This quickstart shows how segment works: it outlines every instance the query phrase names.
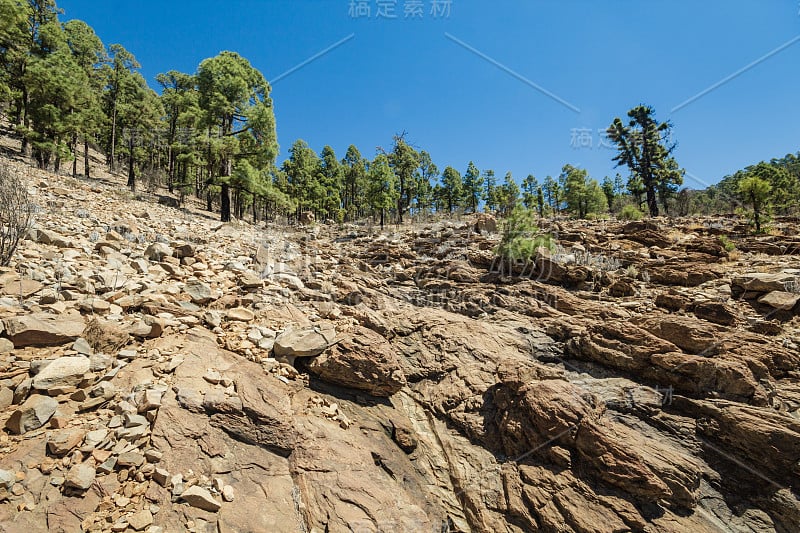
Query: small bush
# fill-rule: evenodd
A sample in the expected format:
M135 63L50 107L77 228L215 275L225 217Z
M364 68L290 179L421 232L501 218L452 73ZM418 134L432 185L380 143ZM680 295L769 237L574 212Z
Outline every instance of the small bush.
M637 221L642 219L645 214L634 205L625 205L619 213L618 218L622 220L631 221Z
M0 266L8 266L15 252L19 242L31 226L33 205L24 183L18 177L13 170L5 166L0 166Z
M510 213L503 226L501 241L495 251L496 255L503 260L510 263L531 261L535 256L538 248L543 247L554 250L554 241L550 236L541 233L535 221L533 212L518 206Z
M727 235L720 235L719 240L721 245L725 250L725 251L729 253L735 251L736 247L734 243L729 239Z

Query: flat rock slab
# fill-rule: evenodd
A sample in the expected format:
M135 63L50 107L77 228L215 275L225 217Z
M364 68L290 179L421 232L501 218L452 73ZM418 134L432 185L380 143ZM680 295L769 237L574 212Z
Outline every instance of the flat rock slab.
M55 346L73 342L82 335L85 326L84 319L78 314L68 314L58 315L43 313L36 313L29 315L9 318L4 321L7 336L16 348L31 346Z
M775 309L782 310L792 310L800 300L800 294L796 294L783 291L773 291L758 299L758 302L762 304L767 305Z
M281 356L309 357L318 355L330 346L335 340L336 331L332 325L328 327L317 327L297 329L288 329L281 333L276 339L274 346L275 356Z
M56 388L64 388L78 385L83 379L84 375L90 370L91 363L89 358L84 356L70 356L57 358L49 364L34 377L32 381L32 388L39 390L48 390Z
M796 282L797 277L791 274L783 273L772 274L770 273L750 273L735 277L732 280L731 285L742 289L747 292L760 292L785 291L788 284Z
M40 291L43 287L42 283L29 279L23 279L18 281L14 281L7 284L0 291L3 295L14 296L18 296L23 298L27 298Z

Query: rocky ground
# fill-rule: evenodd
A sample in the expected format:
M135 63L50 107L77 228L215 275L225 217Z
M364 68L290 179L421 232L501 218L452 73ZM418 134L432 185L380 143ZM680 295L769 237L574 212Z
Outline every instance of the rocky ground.
M69 180L9 162L28 179L38 207L35 226L10 267L0 271L0 425L0 531L294 532L395 531L467 532L578 531L796 531L800 520L800 362L798 327L800 263L796 223L778 223L772 237L748 238L734 220L549 223L558 249L538 255L535 269L495 263L496 233L475 231L474 219L389 229L384 235L359 226L288 228L217 223L212 217L133 199L119 181ZM720 235L727 235L737 250L725 250Z

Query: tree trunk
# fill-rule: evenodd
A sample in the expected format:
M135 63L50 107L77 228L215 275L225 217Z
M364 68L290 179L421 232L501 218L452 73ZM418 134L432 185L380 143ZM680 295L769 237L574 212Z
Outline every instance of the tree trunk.
M173 191L174 185L175 169L175 155L172 149L171 143L168 149L168 190L171 194Z
M23 86L22 93L22 111L20 124L24 127L26 131L24 135L22 136L21 153L24 157L30 157L32 152L30 143L27 136L27 129L29 125L28 110L28 95L27 88Z
M223 222L230 222L231 218L231 205L230 190L229 185L223 183L221 186L221 209L220 220Z
M127 185L134 193L136 188L135 166L134 147L135 141L133 132L131 132L129 143L129 152L130 150L128 161L128 178Z
M90 178L90 165L89 148L89 144L88 137L84 137L84 174L86 178Z
M221 205L220 220L223 222L229 222L231 219L231 206L230 187L228 183L221 183ZM227 157L223 157L220 166L220 177L225 178L229 177L231 174L231 162Z
M115 162L116 130L117 108L116 96L113 103L112 118L111 147L110 150L110 171L113 173L115 169Z
M56 137L55 139L56 153L54 164L54 173L58 174L60 170L61 158L61 153L58 147L60 144L60 137Z
M71 145L71 150L73 155L72 174L72 178L77 178L77 163L78 159L77 154L77 142L78 140L77 133L73 133Z
M659 213L659 209L655 192L652 186L647 187L646 198L647 196L647 202L649 213L651 217L657 217Z
M761 234L760 213L760 207L758 203L754 192L751 192L751 202L753 206L754 214L754 220L756 227L756 233Z

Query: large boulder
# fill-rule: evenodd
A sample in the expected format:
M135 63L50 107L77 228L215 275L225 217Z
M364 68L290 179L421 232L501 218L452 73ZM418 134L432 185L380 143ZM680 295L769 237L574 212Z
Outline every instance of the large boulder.
M474 229L478 233L495 233L497 230L497 223L496 219L491 215L482 213L477 215L475 220Z
M353 335L339 342L319 356L313 359L308 367L309 371L318 376L324 381L347 387L365 391L375 396L388 397L399 391L407 382L394 349L389 342L376 332L363 327L357 327Z
M36 313L29 315L9 318L4 321L7 336L17 348L29 346L55 346L73 342L80 337L85 327L84 319L78 313L73 313L57 315L44 313Z

